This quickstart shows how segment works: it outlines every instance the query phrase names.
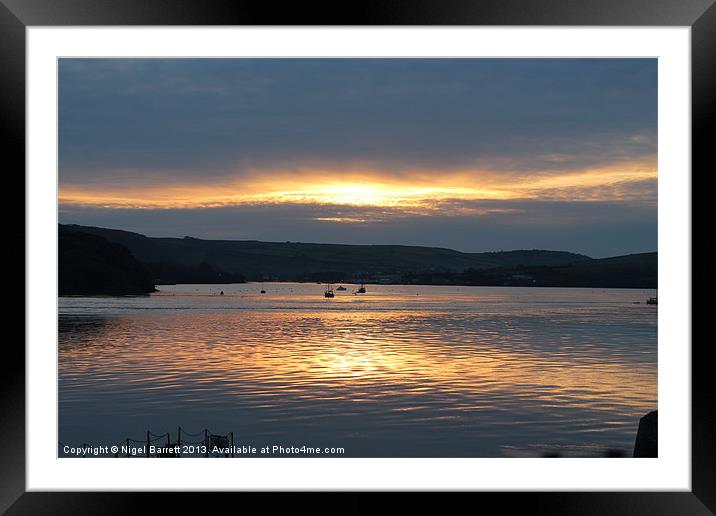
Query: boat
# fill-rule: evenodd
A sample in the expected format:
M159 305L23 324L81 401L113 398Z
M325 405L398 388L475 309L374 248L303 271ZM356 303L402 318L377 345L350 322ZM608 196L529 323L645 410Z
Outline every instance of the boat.
M336 296L335 295L329 283L326 287L324 294L324 297L327 298L333 298Z
M340 286L339 286L335 289L338 291L343 291L347 290L346 287Z
M366 291L366 290L363 283L362 282L360 288L355 292L360 293L362 294L367 292Z
M653 297L649 297L646 302L647 305L658 305L658 296L655 292L655 296Z

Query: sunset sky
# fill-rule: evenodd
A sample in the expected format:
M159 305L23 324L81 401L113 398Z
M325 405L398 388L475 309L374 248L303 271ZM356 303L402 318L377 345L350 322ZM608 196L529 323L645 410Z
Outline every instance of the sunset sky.
M535 248L576 251L596 257L657 250L657 60L646 59L61 59L59 67L59 221L137 231L146 235L277 241L428 245L471 251Z

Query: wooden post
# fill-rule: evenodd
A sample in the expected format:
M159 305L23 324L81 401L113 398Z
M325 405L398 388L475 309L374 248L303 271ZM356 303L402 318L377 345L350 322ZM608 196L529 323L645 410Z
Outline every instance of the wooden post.
M148 429L147 433L147 437L146 452L146 456L148 459L149 455L150 435L150 432Z

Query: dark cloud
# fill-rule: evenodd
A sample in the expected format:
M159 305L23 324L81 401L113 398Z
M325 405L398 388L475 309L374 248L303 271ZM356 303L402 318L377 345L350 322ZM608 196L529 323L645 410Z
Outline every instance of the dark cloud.
M656 60L606 59L243 59L136 59L61 59L60 64L60 179L70 183L116 177L119 170L130 179L158 177L233 177L250 168L289 167L306 162L341 168L355 163L399 171L404 168L499 167L511 170L587 166L656 153Z

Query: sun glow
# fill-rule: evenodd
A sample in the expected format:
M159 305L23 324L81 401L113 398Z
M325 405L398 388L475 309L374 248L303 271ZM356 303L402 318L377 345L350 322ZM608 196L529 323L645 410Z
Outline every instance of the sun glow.
M319 204L327 204L353 206L401 207L416 207L424 205L426 199L470 198L487 196L494 192L479 191L474 188L415 186L395 184L366 183L350 183L333 182L325 184L309 185L303 188L291 191L277 192L266 197L281 202Z
M460 202L471 201L557 200L586 201L639 199L644 196L646 183L656 184L657 173L655 163L648 160L580 170L539 171L535 173L480 170L436 171L395 174L380 171L356 172L315 170L305 169L289 173L278 171L258 171L238 179L217 180L203 184L179 184L159 185L152 183L108 189L102 186L65 184L60 189L59 201L63 205L134 209L170 209L211 208L248 205L307 205L381 208L427 214L447 204L458 213L461 209ZM322 220L329 220L332 216L328 215Z

